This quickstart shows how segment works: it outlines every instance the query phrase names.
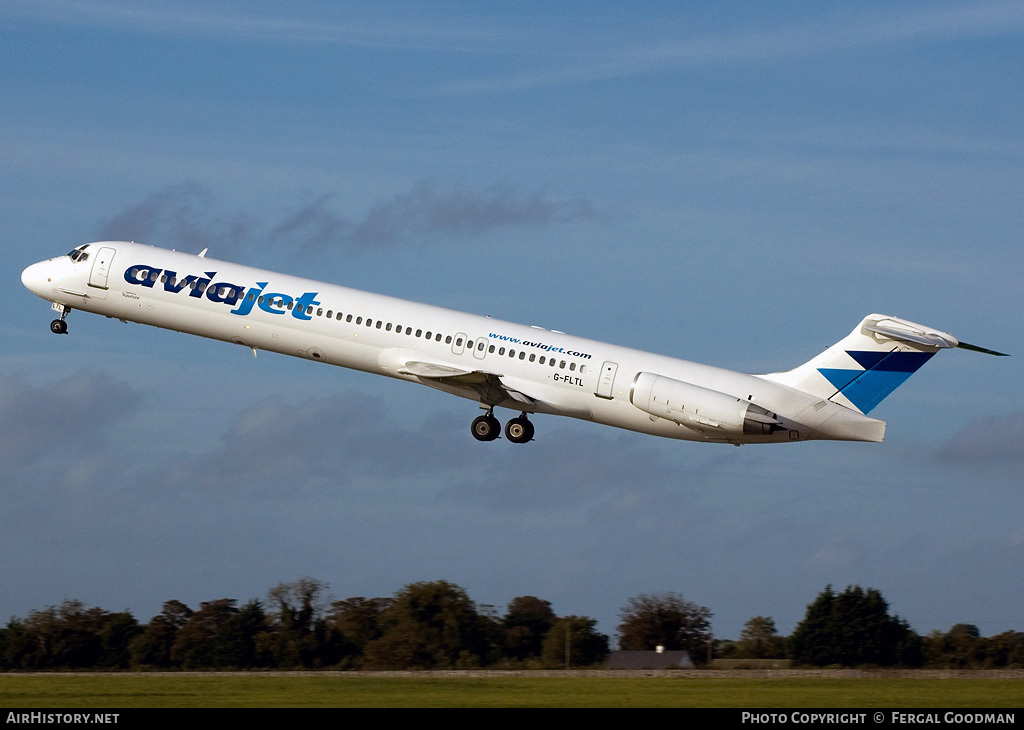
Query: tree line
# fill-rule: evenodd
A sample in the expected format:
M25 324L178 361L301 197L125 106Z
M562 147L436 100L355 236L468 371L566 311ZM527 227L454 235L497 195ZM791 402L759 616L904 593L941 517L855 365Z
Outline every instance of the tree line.
M935 630L923 636L916 633L903 618L889 614L888 605L878 590L851 586L838 593L827 586L808 607L804 618L789 637L777 636L771 617L754 617L747 622L738 641L721 643L716 650L716 656L740 658L788 658L797 666L862 666L959 669L1024 668L1024 632L1007 631L988 638L981 637L977 626L958 622L946 632Z
M446 581L410 583L390 597L329 599L326 584L309 577L272 587L265 600L251 600L241 605L227 598L203 602L195 610L177 599L165 602L160 613L142 625L128 612L111 612L72 600L10 620L0 631L0 670L143 670L310 669L552 668L601 666L609 654L609 637L596 631L596 620L585 616L556 616L549 602L533 596L514 597L502 616L492 607L474 603L463 588ZM1024 667L1024 633L1008 632L984 639L973 625L957 624L947 632L918 636L903 619L891 615L879 591L852 586L838 594L829 586L807 607L807 614L789 637L779 636L770 616L749 619L738 641L713 640L710 623L711 612L676 593L643 594L629 599L620 612L619 648L623 650L686 650L698 666L710 658L786 658L801 666Z
M31 612L26 619L13 618L0 632L0 669L133 669L140 670L263 669L365 669L468 668L492 666L588 666L602 663L608 654L608 637L596 631L596 620L581 616L556 616L549 602L528 595L511 600L504 617L473 602L462 588L446 581L412 583L388 598L353 597L330 602L325 584L310 577L272 587L264 601L251 600L240 606L235 599L224 598L200 603L195 610L179 600L169 600L147 624L139 624L129 612L110 612L70 600L61 605Z

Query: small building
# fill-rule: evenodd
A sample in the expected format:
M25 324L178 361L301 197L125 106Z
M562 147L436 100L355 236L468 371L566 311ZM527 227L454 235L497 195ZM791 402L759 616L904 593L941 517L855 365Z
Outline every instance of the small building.
M684 650L675 650L667 651L660 648L659 650L649 651L611 651L604 668L613 669L693 669L695 666L688 652Z

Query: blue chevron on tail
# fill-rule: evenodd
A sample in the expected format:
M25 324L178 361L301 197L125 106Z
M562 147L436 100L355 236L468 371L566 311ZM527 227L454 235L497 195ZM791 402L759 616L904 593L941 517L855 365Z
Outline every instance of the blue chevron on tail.
M931 352L902 352L895 349L891 352L855 351L846 352L860 367L851 369L837 368L818 368L819 372L862 413L867 414L879 403L906 380L935 354Z

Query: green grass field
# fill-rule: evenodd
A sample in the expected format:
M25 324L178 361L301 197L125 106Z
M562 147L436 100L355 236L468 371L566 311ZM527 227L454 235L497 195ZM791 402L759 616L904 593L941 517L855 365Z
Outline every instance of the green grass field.
M820 678L617 677L604 674L583 677L421 676L383 677L335 675L117 675L53 674L45 675L0 675L0 706L26 708L247 707L805 707L893 708L900 707L958 707L1002 708L1024 706L1024 680L985 678L956 679Z

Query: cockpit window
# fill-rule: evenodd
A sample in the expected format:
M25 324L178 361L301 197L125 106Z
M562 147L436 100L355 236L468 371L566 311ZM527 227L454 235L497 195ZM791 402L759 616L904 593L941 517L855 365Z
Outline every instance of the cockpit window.
M82 245L74 249L67 254L73 262L80 262L88 259L89 255L85 250L87 245Z

